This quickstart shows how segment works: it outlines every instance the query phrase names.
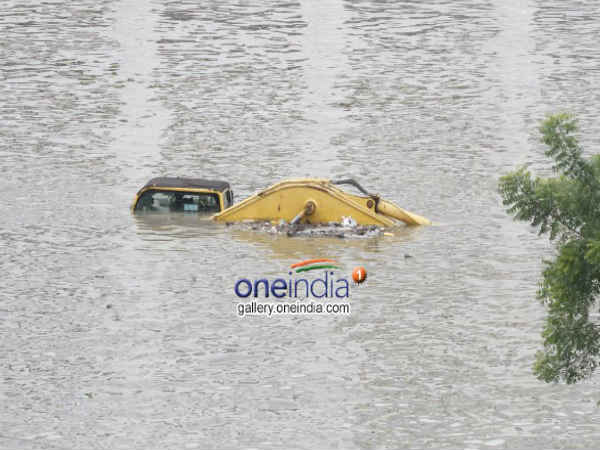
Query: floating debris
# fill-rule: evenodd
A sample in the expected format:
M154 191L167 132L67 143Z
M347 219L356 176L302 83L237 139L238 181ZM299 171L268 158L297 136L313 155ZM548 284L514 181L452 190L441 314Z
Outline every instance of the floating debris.
M381 236L384 232L384 228L376 225L358 225L356 221L351 217L344 217L341 223L335 222L331 222L327 224L313 224L299 223L291 224L281 219L276 225L269 221L259 222L248 222L236 225L240 227L249 228L254 231L272 234L284 234L290 237L297 236L321 237L356 238Z
M357 225L357 223L352 217L348 216L342 216L342 220L341 225L344 227L350 227L350 228L358 226Z

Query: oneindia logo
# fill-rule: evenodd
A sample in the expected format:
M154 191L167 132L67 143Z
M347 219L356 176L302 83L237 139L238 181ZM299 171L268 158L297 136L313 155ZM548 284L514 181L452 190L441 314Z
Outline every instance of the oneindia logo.
M293 299L303 298L328 299L343 299L349 297L350 285L348 279L339 272L340 267L336 260L323 258L306 260L291 265L287 277L280 277L272 279L262 278L252 280L245 278L238 279L234 286L234 292L238 298L272 298L281 299L285 297ZM366 271L362 266L353 270L352 277L355 283L361 283L366 277ZM359 268L359 277L354 275Z

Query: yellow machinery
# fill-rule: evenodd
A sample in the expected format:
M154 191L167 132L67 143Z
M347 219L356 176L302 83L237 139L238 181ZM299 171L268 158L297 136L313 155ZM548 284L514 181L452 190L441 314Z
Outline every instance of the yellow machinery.
M427 225L432 224L428 219L407 211L367 191L355 181L351 179L333 181L322 179L297 179L280 182L214 215L213 220L221 222L268 221L276 222L282 220L292 223L307 223L314 224L334 222L342 222L344 217L351 217L359 225L375 225L387 227L395 225L395 219L410 225ZM354 185L364 196L350 194L336 187L342 184Z
M344 217L351 218L359 225L374 225L388 227L395 225L397 220L409 225L427 225L431 223L428 219L407 211L388 201L368 192L354 180L349 179L333 181L324 179L297 179L280 182L236 204L233 204L233 193L228 182L222 181L173 177L160 177L152 179L138 192L132 205L132 211L142 213L167 213L178 212L205 216L212 215L212 219L219 222L263 221L278 222L283 220L291 224L303 223L314 224L324 224L332 222L342 222ZM355 186L363 195L354 195L341 190L338 186L344 184Z

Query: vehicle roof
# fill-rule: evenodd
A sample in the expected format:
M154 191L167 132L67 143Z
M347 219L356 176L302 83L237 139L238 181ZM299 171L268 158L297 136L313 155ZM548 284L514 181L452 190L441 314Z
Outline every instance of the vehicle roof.
M140 191L150 187L181 188L189 188L208 189L220 191L224 191L230 187L228 182L216 180L210 180L195 178L167 177L156 177L148 181Z

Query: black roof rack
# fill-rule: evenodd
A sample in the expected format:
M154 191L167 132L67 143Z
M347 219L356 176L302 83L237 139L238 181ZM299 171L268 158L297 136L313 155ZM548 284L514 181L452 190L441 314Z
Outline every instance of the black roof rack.
M229 183L224 181L193 178L169 177L156 177L147 182L140 191L150 187L181 188L187 188L210 189L220 191L224 191L230 187Z

